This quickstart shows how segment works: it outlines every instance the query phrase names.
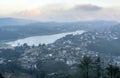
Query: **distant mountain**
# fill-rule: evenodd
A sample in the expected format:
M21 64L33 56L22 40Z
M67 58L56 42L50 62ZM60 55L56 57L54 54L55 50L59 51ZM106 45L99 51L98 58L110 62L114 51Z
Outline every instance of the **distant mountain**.
M111 26L113 26L119 23L115 22L109 21L90 21L74 22L39 22L28 20L21 19L7 18L1 18L0 23L0 42L4 40L12 40L28 37L32 36L47 35L62 33L67 32L72 32L78 30L94 31L101 31L99 32L103 31L103 32L107 29L111 28Z
M29 24L34 22L36 21L30 20L21 19L15 18L0 18L0 27L3 26L11 26L20 25L24 25Z

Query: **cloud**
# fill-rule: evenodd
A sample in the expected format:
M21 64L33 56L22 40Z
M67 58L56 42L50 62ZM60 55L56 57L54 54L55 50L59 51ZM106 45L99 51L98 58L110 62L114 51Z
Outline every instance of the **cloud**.
M41 15L42 14L42 10L41 12L40 8L35 8L37 9L25 10L15 13L16 17L18 14L18 16L29 17L37 17Z
M85 11L97 11L102 9L103 8L95 5L87 4L85 5L78 5L74 7L74 10Z
M30 19L34 19L42 21L61 21L59 22L64 21L79 21L83 20L81 21L86 20L120 20L120 9L112 8L107 8L103 7L105 8L102 7L90 4L80 5L70 6L70 7L66 5L56 4L58 5L49 5L44 7L32 9L31 10L27 10L21 11L15 14L13 14L17 17L20 16L18 17L22 17Z

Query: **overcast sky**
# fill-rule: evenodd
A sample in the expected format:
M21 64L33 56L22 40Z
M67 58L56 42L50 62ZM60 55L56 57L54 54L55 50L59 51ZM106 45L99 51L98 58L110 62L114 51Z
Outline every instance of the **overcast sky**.
M90 20L120 20L120 5L120 0L0 0L0 17L13 17L26 18L38 20L43 21L73 21Z

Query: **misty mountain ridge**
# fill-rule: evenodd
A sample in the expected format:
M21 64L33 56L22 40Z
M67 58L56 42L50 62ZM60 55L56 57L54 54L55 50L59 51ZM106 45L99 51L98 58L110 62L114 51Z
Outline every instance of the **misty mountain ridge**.
M15 18L5 17L7 18L0 18L0 27L3 26L13 26L20 25L24 25L35 22L36 21L23 19Z
M57 33L72 32L78 30L94 31L104 31L104 30L109 28L113 26L118 24L118 22L112 21L107 21L99 20L101 21L96 20L92 21L85 21L69 22L40 22L31 20L27 20L14 18L1 18L0 21L0 33L1 37L0 38L0 42L3 41L9 40L13 40L22 38L34 36L46 35L59 34Z
M115 24L119 22L113 21L99 20L83 21L69 22L57 22L53 21L49 22L51 21L47 22L43 22L34 20L23 19L19 18L5 17L7 18L0 18L0 26L10 26L21 25L25 26L23 25L27 26L25 25L48 25L46 24L52 25L56 25L57 23L58 26L61 25L65 24L63 25L68 24L86 24L84 23L93 24L102 23L106 24L110 23L108 24Z

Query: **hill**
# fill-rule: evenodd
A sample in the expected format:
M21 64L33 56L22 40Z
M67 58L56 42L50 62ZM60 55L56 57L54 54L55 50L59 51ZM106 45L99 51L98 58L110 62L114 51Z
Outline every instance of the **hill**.
M35 22L36 21L30 20L21 19L15 18L0 18L0 27L7 26L13 26L17 25L15 26L24 25Z

